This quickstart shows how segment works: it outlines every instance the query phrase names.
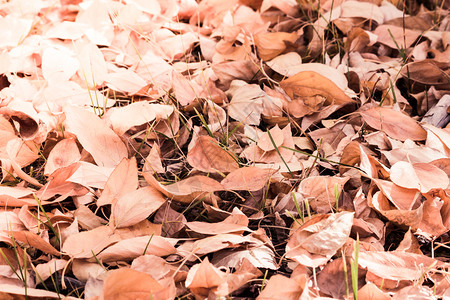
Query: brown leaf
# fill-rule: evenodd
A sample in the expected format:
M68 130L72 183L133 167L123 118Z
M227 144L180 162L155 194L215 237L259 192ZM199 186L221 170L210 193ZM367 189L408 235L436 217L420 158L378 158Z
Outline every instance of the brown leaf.
M434 236L438 237L445 233L449 230L444 226L440 210L443 204L443 203L437 200L433 199L429 199L424 202L423 209L423 215L420 225L419 223L419 228L424 236L426 233L430 236Z
M261 114L263 110L263 104L268 97L258 84L248 84L244 81L236 80L231 82L230 88L227 92L227 95L231 96L231 100L228 106L228 113L230 117L245 124L254 125L259 125L261 118Z
M212 235L226 233L241 233L244 231L249 231L248 227L248 218L240 212L231 215L221 222L215 223L209 223L196 221L192 222L187 222L186 226L193 231L204 234L208 234Z
M385 132L390 137L403 141L407 139L418 141L425 140L427 135L426 131L413 119L401 112L385 107L377 106L361 112L360 113L366 123L373 128Z
M326 264L319 274L317 276L317 282L320 292L324 293L333 297L337 299L341 299L346 296L346 289L348 284L348 290L352 291L353 289L352 274L348 270L351 270L350 258L346 256L345 259L346 265L344 265L344 261L342 257L340 257ZM365 281L365 272L359 267L358 274L358 286L364 285ZM347 268L347 273L344 269L346 266Z
M411 227L412 230L417 230L423 215L423 204L416 209L404 210L400 210L396 209L390 204L388 199L386 195L379 191L373 194L373 196L369 190L369 193L367 199L370 207L374 208L376 210L385 217L396 225L401 226Z
M167 256L176 252L174 246L178 240L172 240L156 235L150 235L148 236L140 236L122 240L110 246L95 256L102 262L126 261L130 261L142 255L149 254L159 256Z
M238 168L239 166L237 162L237 159L233 153L224 149L220 147L218 142L214 139L208 136L200 136L197 140L193 148L189 151L187 156L187 160L191 166L195 168L204 172L230 172Z
M410 189L402 187L392 182L384 180L378 179L373 179L375 183L383 194L387 197L391 203L395 205L399 210L411 210L418 199L420 199L420 193L415 189Z
M394 252L374 251L368 252L360 252L358 260L359 265L365 268L378 277L388 280L399 281L404 280L409 281L413 281L417 280L429 272L435 267L438 267L440 263L435 259L422 255L397 251Z
M92 230L82 232L69 236L64 243L62 248L62 252L67 254L75 258L89 258L97 254L102 250L112 244L117 242L122 239L118 235L113 235L113 229L109 226L102 226L96 228Z
M67 181L80 167L80 163L76 162L66 167L62 167L54 171L53 173L49 175L47 184L36 192L36 196L41 200L48 200L56 195L60 195L57 200L61 201L70 196L80 196L85 195L88 191L85 187L79 184L73 182Z
M284 140L284 136L282 130L276 125L271 129L266 132L258 139L257 143L258 147L262 149L264 151L270 151L274 150L282 145ZM270 136L269 134L270 131Z
M133 260L131 268L138 271L146 273L152 276L154 279L159 280L169 277L174 277L175 282L185 281L187 275L186 268L181 268L176 264L169 263L164 259L160 257L153 255L147 254L137 258Z
M389 300L392 298L387 294L386 294L374 284L370 282L367 282L363 287L359 289L357 293L357 297L360 299L375 300Z
M404 77L417 82L428 85L450 85L450 79L448 75L448 70L450 66L450 63L441 63L434 60L426 59L427 60L417 61L407 64L404 69L402 69L401 73Z
M422 31L417 31L403 28L401 27L390 25L381 25L377 27L373 33L378 36L377 41L378 42L388 46L391 48L399 50L402 49L406 49L410 47L413 43L420 35Z
M244 247L247 249L237 248L232 247L229 249L222 250L219 252L215 251L212 261L213 264L217 266L224 266L234 268L239 265L242 260L246 260L254 266L258 268L268 269L275 270L279 268L276 261L275 254L271 248L264 245L254 247Z
M4 299L27 299L25 298L32 299L46 299L44 300L53 299L61 299L61 293L57 293L45 290L27 287L26 291L22 286L17 286L12 284L2 283L0 286L0 296ZM71 300L75 300L80 299L76 297L66 296L65 295L64 299ZM11 295L13 295L20 295L17 297Z
M51 259L50 261L36 265L36 273L39 274L39 280L45 281L48 278L54 273L63 269L68 263L68 261L63 259Z
M25 103L20 104L21 100L17 102L13 102L10 106L0 108L0 113L2 116L6 116L10 118L19 124L19 130L20 134L23 139L30 139L30 140L34 138L38 132L39 128L37 119L35 115L36 113L32 107L30 107Z
M298 73L295 75L281 81L280 85L292 99L307 97L314 97L318 95L326 98L326 105L334 104L338 105L351 103L354 101L349 97L333 82L329 79L313 71L304 71Z

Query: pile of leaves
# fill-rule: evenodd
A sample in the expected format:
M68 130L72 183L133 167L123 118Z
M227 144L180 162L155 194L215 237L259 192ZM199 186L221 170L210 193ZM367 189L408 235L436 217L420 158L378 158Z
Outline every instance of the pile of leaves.
M1 172L0 201L0 294L4 297L87 299L293 299L334 298L389 299L450 297L450 198L449 194L450 158L450 26L448 1L388 0L345 1L287 0L13 0L0 3L0 152Z

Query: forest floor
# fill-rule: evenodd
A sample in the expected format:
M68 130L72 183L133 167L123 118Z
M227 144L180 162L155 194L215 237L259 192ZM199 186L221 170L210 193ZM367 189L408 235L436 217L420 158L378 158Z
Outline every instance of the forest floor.
M0 3L0 155L2 183L0 187L0 296L5 299L327 299L433 299L450 299L450 6L447 0L323 0L122 0L13 0Z

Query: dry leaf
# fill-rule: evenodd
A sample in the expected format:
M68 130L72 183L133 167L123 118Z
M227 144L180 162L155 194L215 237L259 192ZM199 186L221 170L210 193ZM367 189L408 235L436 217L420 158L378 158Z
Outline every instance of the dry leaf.
M142 255L146 254L160 256L167 256L176 253L174 246L176 244L177 240L166 239L160 236L154 235L147 236L140 236L122 240L110 246L95 256L102 262L126 261L130 261Z
M119 300L134 299L156 299L160 300L174 298L175 294L173 290L169 292L166 287L161 284L148 274L127 268L120 268L116 270L110 271L108 277L106 277L101 295L102 299L115 299Z
M377 106L361 112L360 113L366 123L373 128L385 132L388 136L401 141L405 141L407 138L415 141L425 140L427 135L426 131L414 120L403 113L386 107Z
M445 172L432 164L420 163L412 164L408 162L399 161L391 167L391 180L396 184L403 187L411 189L417 189L422 193L426 193L433 189L446 189L449 184L449 178Z
M132 157L131 159L124 158L117 166L111 174L106 183L103 191L101 195L97 201L97 205L101 206L114 203L120 198L124 195L131 192L136 190L138 186L138 171L137 167L136 158Z
M60 168L68 166L80 160L81 156L75 140L71 139L64 139L56 144L48 156L46 166L45 164L44 174L48 175L53 172Z
M323 176L312 176L305 179L301 182L298 190L304 197L308 199L309 205L316 211L320 213L326 213L333 210L336 204L336 200L335 189L337 188L339 195L345 183L349 180L349 177L341 178L337 177Z
M257 85L253 84L248 84L239 80L231 82L230 88L227 92L227 94L231 95L231 100L228 109L229 116L238 121L251 125L258 125L260 122L261 114L263 110L263 104L265 99L270 97Z
M354 101L344 93L342 89L341 89L329 79L313 71L303 71L280 82L280 85L291 98L295 99L299 98L321 96L325 98L327 105L333 104L340 105L351 103Z
M42 251L45 253L47 253L58 256L60 255L60 252L57 250L51 245L41 237L29 231L11 231L10 233L12 237L16 240L26 244Z
M233 153L222 148L216 140L208 136L202 136L197 139L195 144L193 148L188 152L187 159L190 165L199 170L206 172L231 172L239 167L237 160Z
M114 206L114 225L118 228L128 227L136 224L145 219L155 212L166 200L159 191L149 185L148 187L141 188L121 195L117 200Z
M263 33L259 34L254 37L257 50L259 57L264 60L270 60L284 52L289 44L294 44L298 37L297 33L277 32L272 32L268 33Z
M308 280L306 276L295 277L293 278L288 278L280 274L276 274L271 277L266 284L264 289L261 293L257 298L259 300L294 300L301 299L302 296L307 297L308 293Z
M229 173L226 178L221 181L223 187L228 190L238 190L255 191L259 190L265 186L275 172L275 170L271 169L263 169L256 167L252 166L250 167L245 167L237 169Z
M66 121L65 122L66 130L73 133L77 136L78 140L85 150L91 154L98 166L113 167L119 164L122 159L128 156L128 150L120 138L99 118L91 112L84 109L73 106L69 106L65 108ZM95 127L95 131L91 129Z
M147 182L167 197L185 203L189 203L196 200L207 200L211 202L218 200L214 196L213 192L224 190L224 187L218 182L208 177L199 175L190 177L170 185L163 185L156 180L150 173L142 173Z
M191 292L200 297L208 297L209 294L220 296L224 296L229 293L228 288L226 284L226 274L213 266L206 257L202 262L191 267L185 282L187 288L191 289Z
M350 234L350 231L353 224L353 217L354 213L345 212L328 215L318 215L307 222L294 232L290 238L286 247L286 257L290 258L303 265L311 267L316 267L325 263L336 253L339 248L343 246Z

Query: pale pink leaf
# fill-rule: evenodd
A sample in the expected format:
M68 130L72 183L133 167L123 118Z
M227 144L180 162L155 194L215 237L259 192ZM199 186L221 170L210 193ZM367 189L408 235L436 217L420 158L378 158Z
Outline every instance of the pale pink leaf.
M48 156L46 166L45 164L44 174L48 175L60 168L69 166L71 164L76 162L80 160L81 156L78 148L76 143L74 139L64 139L56 144Z
M103 191L101 195L97 201L97 205L101 206L115 203L116 200L122 196L135 190L138 188L138 171L137 167L136 158L132 157L131 159L124 158L114 170L109 177L107 181Z
M174 246L178 241L174 239L167 239L163 237L155 235L150 236L140 236L120 241L109 247L96 256L98 259L104 262L112 262L120 260L132 260L142 255L149 254L159 256L167 256L176 252Z
M400 161L391 166L391 180L398 185L410 189L416 189L423 193L426 193L433 189L446 189L450 183L447 175L444 171L433 165L428 163L418 163L412 164L408 162Z
M114 223L117 228L132 226L147 218L153 213L166 201L162 194L154 188L150 186L148 186L122 195L117 201L114 207Z
M81 108L73 106L65 107L66 122L65 122L66 130L75 134L83 148L91 154L97 164L104 167L113 167L119 164L119 163L123 158L128 156L128 151L125 145L122 141L101 119L91 112Z

